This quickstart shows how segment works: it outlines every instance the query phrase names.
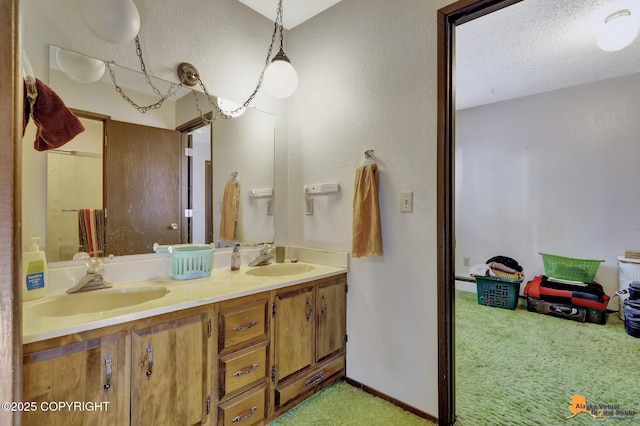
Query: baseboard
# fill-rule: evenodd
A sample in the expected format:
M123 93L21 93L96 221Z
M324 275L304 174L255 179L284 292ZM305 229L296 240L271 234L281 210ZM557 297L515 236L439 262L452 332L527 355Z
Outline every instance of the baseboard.
M437 417L431 415L425 412L407 404L399 400L361 383L348 377L345 377L344 380L349 384L364 391L365 392L382 399L398 407L419 417L423 418L432 422L438 425L438 421Z

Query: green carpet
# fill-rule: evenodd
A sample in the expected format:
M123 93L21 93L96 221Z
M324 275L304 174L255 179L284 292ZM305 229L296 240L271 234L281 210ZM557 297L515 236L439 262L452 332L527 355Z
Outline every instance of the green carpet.
M628 426L640 424L640 340L626 334L623 322L614 314L610 314L606 325L580 323L526 311L526 303L522 298L516 311L478 305L475 293L456 291L455 321L456 411L458 421L456 425L468 426L479 425L561 425L566 426L599 424ZM573 410L579 414L570 419L570 400L576 394L586 398L587 406L606 404L637 413L630 418L615 413L615 409L596 420L589 413Z
M285 413L267 425L272 426L363 426L418 426L433 425L433 423L407 412L392 404L377 397L371 395L344 382L339 381L309 398L299 405Z

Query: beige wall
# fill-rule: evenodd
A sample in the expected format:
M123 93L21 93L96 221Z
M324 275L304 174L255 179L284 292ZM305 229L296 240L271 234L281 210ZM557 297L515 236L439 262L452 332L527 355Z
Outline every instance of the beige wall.
M436 10L452 2L409 0L394 2L383 0L344 0L335 6L291 31L288 54L300 76L299 88L289 104L289 235L292 244L340 250L351 250L352 202L355 169L365 150L373 149L380 169L380 201L384 254L381 258L350 259L347 327L349 335L347 369L349 377L436 416L438 412L437 365L436 177L437 51ZM303 184L337 181L341 184L341 193L315 197L315 215L305 216ZM413 192L413 213L400 213L400 192Z

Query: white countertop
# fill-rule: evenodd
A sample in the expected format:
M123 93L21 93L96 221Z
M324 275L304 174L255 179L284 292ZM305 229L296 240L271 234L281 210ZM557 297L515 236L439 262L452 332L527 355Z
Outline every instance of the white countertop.
M169 277L123 283L113 286L119 288L165 287L170 291L165 296L139 304L104 311L63 316L41 316L37 314L38 305L62 297L74 297L75 294L66 294L65 290L58 290L49 294L43 298L23 303L23 344L29 343L149 317L180 310L204 305L302 283L314 280L346 273L349 268L330 266L305 262L297 262L314 266L313 270L293 275L279 276L254 276L246 274L249 270L262 267L253 267L243 266L240 271L231 271L227 268L213 269L210 277L188 280L176 280ZM100 289L84 293L99 296Z

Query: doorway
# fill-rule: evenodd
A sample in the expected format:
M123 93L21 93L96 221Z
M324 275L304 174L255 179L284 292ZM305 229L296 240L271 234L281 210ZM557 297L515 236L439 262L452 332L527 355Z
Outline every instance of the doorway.
M452 425L455 421L455 344L454 337L455 285L455 202L455 78L455 30L457 26L516 3L521 0L461 0L438 11L438 92L437 185L438 189L437 218L438 239L437 243L438 261L438 344L439 348L438 367L439 406L438 411L439 423L443 425Z

